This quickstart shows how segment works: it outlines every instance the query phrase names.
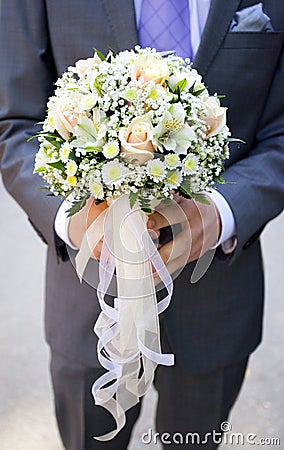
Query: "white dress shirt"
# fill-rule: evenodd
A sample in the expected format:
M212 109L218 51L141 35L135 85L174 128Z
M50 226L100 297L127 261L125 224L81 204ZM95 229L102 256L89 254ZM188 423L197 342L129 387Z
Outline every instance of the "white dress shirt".
M229 205L223 196L217 190L213 190L209 193L206 193L214 203L218 210L220 217L222 226L219 240L214 247L216 247L221 244L223 251L227 254L232 252L236 246L236 226L233 213ZM195 56L198 49L207 18L211 2L211 0L188 0L190 15L191 37L191 41L193 56ZM76 249L70 240L68 232L69 224L70 219L66 217L66 212L70 205L68 202L64 201L58 210L55 222L55 230L58 236L67 244L72 248ZM134 0L137 28L139 27L142 0Z

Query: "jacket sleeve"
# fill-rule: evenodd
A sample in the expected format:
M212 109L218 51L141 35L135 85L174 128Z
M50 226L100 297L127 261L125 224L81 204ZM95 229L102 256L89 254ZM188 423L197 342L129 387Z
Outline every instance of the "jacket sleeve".
M53 84L57 77L49 42L45 11L44 2L39 0L9 0L1 3L0 24L0 168L4 184L9 192L25 211L31 223L45 242L51 245L55 245L55 238L53 226L56 212L62 200L58 198L46 196L46 191L38 189L44 185L41 177L33 174L34 158L38 148L38 143L36 139L26 143L27 139L40 129L34 124L44 120L47 98L53 93Z
M284 77L284 53L283 48L262 116L259 124L254 147L247 156L229 167L225 173L226 184L218 186L218 190L225 198L231 207L235 217L237 230L237 247L231 258L231 263L257 239L267 223L281 212L284 206L284 99L283 95Z

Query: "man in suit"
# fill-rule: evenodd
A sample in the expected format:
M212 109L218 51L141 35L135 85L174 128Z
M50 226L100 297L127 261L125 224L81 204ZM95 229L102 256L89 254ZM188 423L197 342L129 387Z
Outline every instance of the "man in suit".
M195 246L188 259L188 263L175 282L175 289L171 307L161 316L162 349L176 354L176 366L157 369L155 384L159 394L156 429L160 433L198 433L203 437L214 430L218 432L222 421L226 420L240 389L249 355L261 341L263 305L263 275L259 237L267 222L281 212L284 201L284 109L283 104L284 66L283 43L284 6L277 0L263 1L264 9L274 29L260 30L256 26L262 16L257 16L252 29L241 28L233 30L245 9L256 5L254 0L212 0L205 27L194 60L194 65L203 76L211 94L217 92L226 95L223 104L229 108L228 122L233 135L245 140L244 146L231 146L231 156L227 164L225 176L227 183L218 188L234 218L233 244L226 250L227 239L218 246L215 258L205 275L198 283L190 284L189 280L205 237L219 234L226 225L215 213L214 201L202 232L200 219L193 201L187 200L181 205L191 221ZM33 125L45 116L46 101L53 91L53 83L66 68L77 60L91 55L93 46L106 53L109 47L117 51L132 47L138 43L137 24L137 3L130 0L117 1L29 0L11 0L2 3L0 19L0 139L1 173L7 189L23 208L34 227L48 246L46 288L46 337L51 349L51 369L58 425L64 445L68 450L125 449L134 423L139 413L139 405L128 412L126 428L112 441L105 443L94 441L92 436L103 434L114 427L105 410L93 406L90 390L92 383L102 372L96 358L96 340L92 330L98 311L95 291L86 283L80 284L66 251L66 245L54 231L54 224L62 199L47 197L41 188L42 180L33 174L34 156L37 150L37 141L25 142L38 129ZM79 243L83 230L74 221L70 226L70 239ZM154 214L154 227L158 230L166 225L158 214ZM184 448L164 436L164 448ZM218 447L212 436L200 447L211 449ZM177 269L181 254L172 256L172 271ZM159 251L166 260L168 251L165 244ZM209 239L206 249L214 243ZM198 447L196 440L191 448Z

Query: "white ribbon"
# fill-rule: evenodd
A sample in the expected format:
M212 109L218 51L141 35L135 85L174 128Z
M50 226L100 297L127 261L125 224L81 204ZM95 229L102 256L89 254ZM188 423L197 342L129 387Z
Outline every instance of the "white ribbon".
M105 210L100 215L88 229L83 239L81 248L76 257L76 269L81 282L88 262L95 247L103 236L103 242L99 266L99 281L97 296L102 310L93 329L98 337L97 349L99 362L108 371L93 383L92 392L96 404L102 406L112 414L116 422L116 429L95 439L106 441L115 437L126 423L125 412L139 402L139 398L145 394L151 385L157 364L169 366L174 364L174 355L161 353L158 315L169 306L173 290L172 279L157 250L146 228L147 216L138 206L131 209L127 194L117 199ZM167 291L167 296L157 303L152 267L154 267ZM106 303L105 296L116 271L116 275L118 294L113 306Z

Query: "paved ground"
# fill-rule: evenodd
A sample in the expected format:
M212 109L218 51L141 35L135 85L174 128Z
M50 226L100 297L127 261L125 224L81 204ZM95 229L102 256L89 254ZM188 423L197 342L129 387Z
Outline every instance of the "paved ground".
M62 450L53 414L52 396L48 371L49 352L43 338L43 283L45 247L35 235L26 218L19 208L4 191L0 182L0 204L1 208L0 225L0 358L0 450ZM283 421L284 399L284 360L283 356L284 330L284 242L283 238L284 214L267 227L263 236L263 244L265 256L267 298L264 343L251 359L250 369L245 386L231 418L234 433L255 433L258 437L279 438L282 443L278 448L284 449L284 425ZM142 450L146 447L141 442L141 434L153 426L156 393L152 391L144 405L143 414L133 433L133 438L128 450ZM249 449L254 447L247 443L243 445L224 445L222 449ZM145 448L161 449L153 443ZM274 448L267 444L263 448Z

